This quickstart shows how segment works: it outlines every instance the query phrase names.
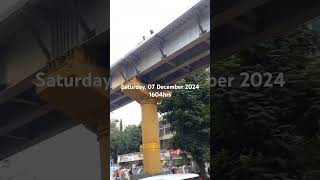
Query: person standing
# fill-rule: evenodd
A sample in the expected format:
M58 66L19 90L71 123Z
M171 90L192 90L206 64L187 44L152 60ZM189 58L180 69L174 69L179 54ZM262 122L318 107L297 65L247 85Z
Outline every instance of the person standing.
M176 174L175 169L175 167L172 167L171 169L171 173L174 174Z
M118 179L123 180L124 180L125 176L124 169L121 169L119 173L119 177L121 177Z
M187 167L188 166L184 165L182 167L182 172L183 174L188 173L187 171Z
M132 180L133 178L133 174L132 169L129 169L128 174L128 180Z

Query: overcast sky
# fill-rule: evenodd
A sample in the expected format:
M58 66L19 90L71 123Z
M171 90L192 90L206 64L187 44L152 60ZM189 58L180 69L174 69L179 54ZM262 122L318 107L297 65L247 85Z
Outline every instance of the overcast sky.
M125 55L142 41L142 35L147 37L150 35L149 30L154 30L156 33L162 29L181 15L197 3L200 0L134 0L136 1L128 0L111 0L111 23L110 27L111 37L111 51L110 49L111 57L111 65ZM134 102L111 113L111 118L119 119L123 120L124 125L135 124L139 124L141 120L141 110L139 104Z

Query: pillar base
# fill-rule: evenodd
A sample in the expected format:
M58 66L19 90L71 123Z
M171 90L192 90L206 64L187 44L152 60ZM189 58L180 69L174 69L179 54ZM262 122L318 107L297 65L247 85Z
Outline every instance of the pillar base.
M110 148L109 143L110 145L109 127L110 126L103 125L100 127L98 127L98 140L100 148L100 154L101 168L101 172L102 180L109 180L110 178L110 171L109 162Z

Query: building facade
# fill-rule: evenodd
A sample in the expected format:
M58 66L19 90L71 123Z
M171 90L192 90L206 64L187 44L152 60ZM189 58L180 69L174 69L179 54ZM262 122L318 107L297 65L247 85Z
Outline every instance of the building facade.
M170 124L165 122L161 116L159 119L159 127L160 143L160 148L163 149L170 149L171 147L170 141L172 138L174 134L171 130Z

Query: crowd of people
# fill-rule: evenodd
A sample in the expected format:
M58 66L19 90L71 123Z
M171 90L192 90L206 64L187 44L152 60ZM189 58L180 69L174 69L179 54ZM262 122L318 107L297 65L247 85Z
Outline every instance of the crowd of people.
M112 174L113 180L131 180L133 175L132 170L130 169L121 168L113 172L113 176Z
M143 174L143 168L141 167L136 167L128 169L128 168L123 167L119 167L119 169L115 170L112 175L113 180L132 180L134 175L139 175ZM176 174L193 173L200 174L200 172L196 172L192 169L190 165L179 165L175 166L170 167L172 168L167 167L163 167L162 170L163 173ZM206 167L206 171L209 178L209 167Z
M179 166L173 166L170 170L172 174L180 174L189 173L193 173L191 166L183 165L182 166L178 165Z
M124 167L120 167L120 168L114 171L112 175L113 180L131 180L134 175L139 175L143 174L143 168L141 167L137 167L131 168L129 169Z

